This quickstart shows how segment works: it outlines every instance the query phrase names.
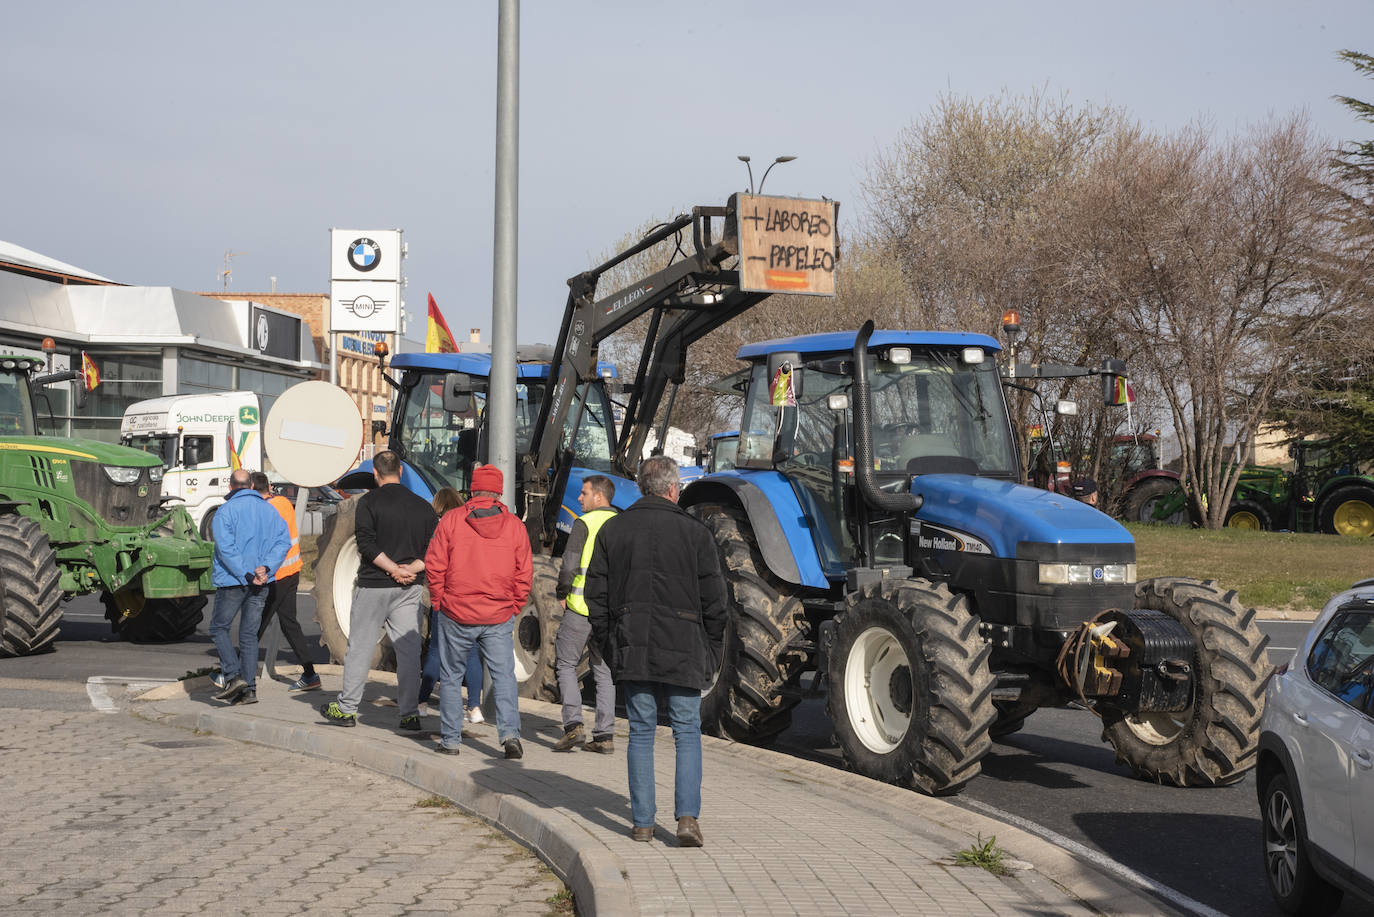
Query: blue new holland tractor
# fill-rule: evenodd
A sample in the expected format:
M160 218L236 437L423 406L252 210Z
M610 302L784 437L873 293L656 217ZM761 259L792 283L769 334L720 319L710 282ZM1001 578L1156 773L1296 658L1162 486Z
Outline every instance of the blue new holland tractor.
M1234 783L1253 765L1268 665L1254 613L1213 582L1170 577L1138 581L1133 538L1112 518L1066 496L1026 486L1003 384L1100 374L1105 392L1114 389L1119 369L1018 365L999 372L997 341L979 334L873 330L871 321L863 329L749 344L738 351L749 372L734 468L710 473L685 486L680 500L715 536L732 604L722 660L702 706L704 728L740 741L765 744L785 729L806 690L824 690L837 741L854 771L932 794L955 793L977 774L993 739L1013 732L1039 707L1079 704L1102 718L1104 739L1139 777L1184 787ZM833 292L837 203L737 195L724 206L696 206L604 264L573 277L556 345L520 364L518 504L537 556L534 591L518 622L516 654L524 695L555 699L552 639L562 613L552 590L581 480L590 470L612 475L622 507L639 496L632 480L652 427L663 442L691 344L777 292ZM399 355L392 368L403 370L388 443L407 463L405 482L423 496L446 483L463 491L474 463L486 459L483 413L490 362L484 355ZM342 658L356 557L348 511L322 536L316 590L321 628L333 654ZM614 422L607 367L596 358L606 337L645 317L641 359ZM596 288L605 271L675 237L674 256L664 269L604 296Z
M1238 780L1253 763L1268 663L1254 613L1214 583L1175 578L1138 580L1133 537L1116 521L1086 504L1024 484L993 338L976 334L873 330L871 321L861 331L811 335L747 345L737 353L750 370L735 468L705 476L686 487L681 499L716 535L734 607L722 665L703 703L703 718L737 741L766 742L788 727L809 669L823 682L836 740L854 771L933 794L955 793L976 775L993 739L1017 730L1038 707L1081 704L1098 714L1118 758L1143 778L1181 786L1220 785ZM1022 366L1016 378L1035 377L1037 368ZM1104 390L1116 380L1104 371Z

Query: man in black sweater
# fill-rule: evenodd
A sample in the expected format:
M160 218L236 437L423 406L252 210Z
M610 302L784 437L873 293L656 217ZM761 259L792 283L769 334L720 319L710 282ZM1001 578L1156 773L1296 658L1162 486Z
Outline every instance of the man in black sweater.
M385 626L395 649L401 730L418 731L421 727L418 711L420 660L421 595L424 582L424 557L438 520L432 504L400 485L400 458L392 451L382 451L373 457L373 473L378 487L359 497L355 520L356 543L361 557L351 608L349 640L344 663L343 686L337 700L319 707L327 721L344 726L355 726L372 657Z
M599 647L624 695L629 731L627 758L633 839L648 842L653 836L656 815L653 746L660 702L666 707L674 735L676 754L674 806L679 846L702 847L703 839L699 824L702 765L700 734L700 694L709 685L722 651L727 612L726 587L720 571L718 549L708 528L676 505L680 490L679 466L668 456L654 456L641 463L637 481L643 496L628 509L605 522L597 533L587 576L585 594L594 645Z

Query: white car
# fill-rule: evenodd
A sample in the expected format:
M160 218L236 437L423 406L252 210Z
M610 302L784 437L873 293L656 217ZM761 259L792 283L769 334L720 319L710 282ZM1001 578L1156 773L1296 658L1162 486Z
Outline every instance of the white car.
M1291 914L1324 915L1335 912L1347 891L1374 905L1374 582L1371 578L1330 599L1290 662L1277 671L1269 683L1261 727L1257 782L1263 823L1265 868L1271 891L1281 909Z

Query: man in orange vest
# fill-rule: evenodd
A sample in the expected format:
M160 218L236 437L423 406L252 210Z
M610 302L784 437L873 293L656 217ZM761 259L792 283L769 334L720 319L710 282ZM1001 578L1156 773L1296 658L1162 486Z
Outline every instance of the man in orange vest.
M270 583L268 596L259 631L260 641L274 614L279 617L282 631L303 669L302 675L288 687L292 691L320 690L321 682L310 660L306 642L297 617L296 601L302 564L299 535L294 506L285 496L272 494L268 477L260 471L251 474L251 484L283 518L289 530L290 546L285 560Z

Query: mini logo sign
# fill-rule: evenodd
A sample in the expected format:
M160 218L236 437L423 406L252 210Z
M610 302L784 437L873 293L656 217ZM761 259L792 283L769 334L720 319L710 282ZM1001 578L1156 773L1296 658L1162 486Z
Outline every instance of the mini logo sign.
M386 305L386 301L375 299L367 294L362 294L344 303L345 308L357 317L361 319L369 318Z
M381 264L381 249L378 243L367 237L361 237L350 243L347 252L347 260L354 269L362 273L372 272Z
M241 406L238 417L240 424L247 425L256 425L259 421L259 412L257 408L252 406Z

